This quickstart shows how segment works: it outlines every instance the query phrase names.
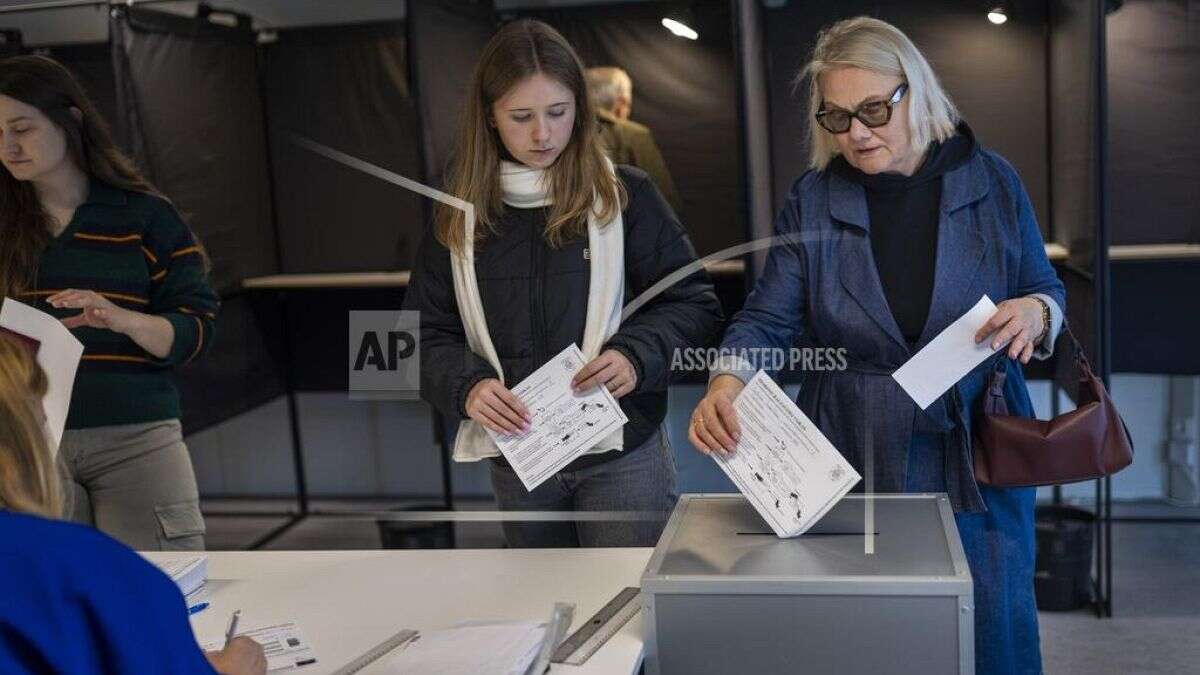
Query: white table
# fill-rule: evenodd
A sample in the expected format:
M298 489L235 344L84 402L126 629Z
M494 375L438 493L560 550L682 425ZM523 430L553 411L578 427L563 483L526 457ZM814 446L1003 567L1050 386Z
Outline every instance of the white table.
M190 618L198 642L220 638L233 609L242 609L240 631L294 620L312 646L319 663L294 672L305 675L329 674L403 628L426 630L447 627L465 619L546 619L556 600L575 603L574 631L625 586L638 586L652 548L616 549L345 551L208 552L207 609ZM554 665L551 672L560 675L637 674L643 655L641 612L581 667ZM142 554L152 561L162 561L196 554L151 552Z

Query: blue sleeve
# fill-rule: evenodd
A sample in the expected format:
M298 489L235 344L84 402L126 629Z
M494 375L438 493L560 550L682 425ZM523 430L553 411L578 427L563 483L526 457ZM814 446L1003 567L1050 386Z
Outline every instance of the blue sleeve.
M807 274L800 246L801 230L799 199L801 178L796 183L788 199L775 221L774 236L763 272L745 303L726 331L721 344L721 362L711 375L732 374L747 382L764 363L752 363L737 357L742 350L768 348L788 350L793 346L802 331L807 313Z
M1051 325L1046 336L1034 351L1034 356L1040 359L1048 358L1052 353L1054 343L1061 328L1066 308L1065 287L1052 266L1045 251L1045 245L1029 197L1014 168L1000 157L1009 192L1016 198L1021 250L1020 263L1015 297L1036 296L1047 302L1051 312Z
M196 643L187 616L185 601L172 581L138 555L102 535L81 532L66 542L59 541L50 546L34 541L26 541L26 551L0 551L0 659L5 673L115 673L211 675L215 672Z

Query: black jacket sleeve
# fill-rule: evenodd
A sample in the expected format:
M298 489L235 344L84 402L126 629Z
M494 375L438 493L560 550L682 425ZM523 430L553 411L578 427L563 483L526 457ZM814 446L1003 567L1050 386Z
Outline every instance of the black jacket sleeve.
M697 261L696 253L680 222L659 191L643 172L623 168L629 195L629 203L623 215L625 227L626 304L648 300L627 317L606 346L617 350L630 359L637 373L636 393L666 390L671 378L670 366L675 349L707 347L716 339L722 317L720 305L707 272L700 266L645 298L643 294L665 278Z
M447 415L466 418L465 405L467 394L476 383L487 378L499 378L494 368L484 359L469 350L455 295L449 250L435 239L432 228L427 228L415 261L404 303L404 309L420 312L419 321L420 375L421 397Z

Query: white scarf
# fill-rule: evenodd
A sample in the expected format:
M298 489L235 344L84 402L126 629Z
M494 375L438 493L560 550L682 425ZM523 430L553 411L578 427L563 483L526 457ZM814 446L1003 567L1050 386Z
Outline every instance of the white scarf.
M624 297L624 244L622 215L618 207L613 218L606 223L598 222L593 209L588 218L590 282L582 349L585 363L595 358L604 344L619 328ZM454 289L469 348L492 365L503 384L505 377L487 326L474 265L474 222L466 218L463 253L451 255ZM504 203L514 208L536 208L552 205L552 200L545 189L545 171L505 161L501 169L501 183ZM459 424L453 454L455 461L465 462L500 455L498 448L484 427L473 419L466 419ZM618 429L590 449L589 454L623 449L623 429ZM607 162L609 173L616 179L612 163Z

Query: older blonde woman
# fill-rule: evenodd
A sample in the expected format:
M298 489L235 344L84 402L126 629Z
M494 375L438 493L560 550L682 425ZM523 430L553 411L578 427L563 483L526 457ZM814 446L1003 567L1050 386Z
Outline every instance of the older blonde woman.
M1038 673L1041 667L1033 584L1034 554L1033 489L998 489L976 484L972 471L970 413L992 368L1007 368L1006 400L1013 414L1032 415L1032 407L1019 362L1049 357L1065 306L1065 290L1049 263L1027 194L1012 166L996 153L982 149L938 82L925 58L902 32L885 22L860 16L824 29L800 78L810 84L812 169L796 180L775 226L788 243L771 249L763 275L725 335L722 347L736 352L748 348L788 348L801 338L811 345L846 348L846 370L805 373L797 404L861 472L868 437L873 439L875 487L881 491L948 492L974 580L976 601L976 673ZM1003 348L924 411L920 410L889 375L980 299L984 293L998 303L997 311L975 337ZM745 362L726 362L712 373L707 394L694 411L688 437L702 453L732 453L740 429L731 403L753 372Z

